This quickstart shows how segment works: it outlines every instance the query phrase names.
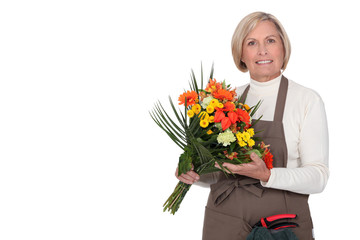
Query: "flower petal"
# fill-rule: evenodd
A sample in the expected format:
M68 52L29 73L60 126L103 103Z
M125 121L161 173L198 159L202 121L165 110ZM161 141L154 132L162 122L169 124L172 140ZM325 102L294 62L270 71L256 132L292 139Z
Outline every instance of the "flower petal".
M225 130L230 127L231 123L230 119L228 117L224 117L221 121L222 130L224 131Z
M221 111L216 111L215 115L214 116L214 122L221 122L221 120L225 117L225 113Z

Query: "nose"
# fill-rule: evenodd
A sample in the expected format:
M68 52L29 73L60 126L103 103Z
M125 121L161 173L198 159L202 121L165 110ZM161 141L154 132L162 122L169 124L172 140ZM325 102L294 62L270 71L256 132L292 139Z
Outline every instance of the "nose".
M267 55L268 52L266 47L265 44L259 44L258 47L258 55Z

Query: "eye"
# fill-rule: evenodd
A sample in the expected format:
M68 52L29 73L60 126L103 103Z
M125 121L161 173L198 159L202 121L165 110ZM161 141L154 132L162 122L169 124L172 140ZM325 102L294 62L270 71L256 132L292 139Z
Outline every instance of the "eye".
M275 43L275 40L273 39L268 39L267 42L270 43Z
M248 41L248 46L252 46L255 45L255 41L250 41L249 43Z

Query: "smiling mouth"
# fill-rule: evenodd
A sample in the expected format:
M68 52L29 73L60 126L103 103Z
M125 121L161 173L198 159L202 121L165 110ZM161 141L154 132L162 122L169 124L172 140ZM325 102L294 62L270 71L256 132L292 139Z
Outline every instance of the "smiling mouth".
M256 64L268 64L274 62L271 60L260 60L262 61L257 61Z

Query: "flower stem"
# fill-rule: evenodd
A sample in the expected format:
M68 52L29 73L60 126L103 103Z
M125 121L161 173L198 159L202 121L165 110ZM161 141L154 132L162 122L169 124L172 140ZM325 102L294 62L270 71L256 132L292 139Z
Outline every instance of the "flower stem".
M173 192L170 196L166 201L163 206L163 211L170 211L170 213L174 215L179 208L181 203L189 189L190 189L191 185L187 184L184 183L179 181L179 182L176 186Z

